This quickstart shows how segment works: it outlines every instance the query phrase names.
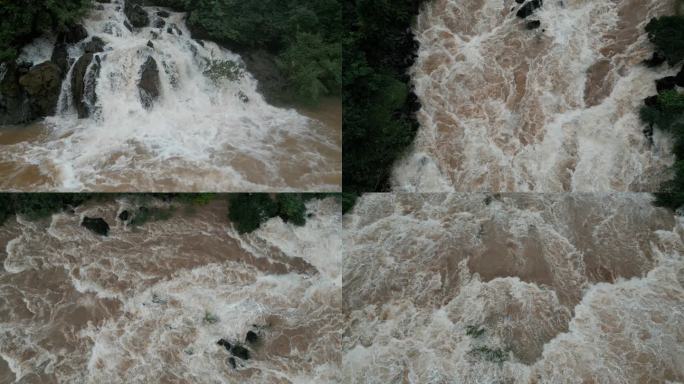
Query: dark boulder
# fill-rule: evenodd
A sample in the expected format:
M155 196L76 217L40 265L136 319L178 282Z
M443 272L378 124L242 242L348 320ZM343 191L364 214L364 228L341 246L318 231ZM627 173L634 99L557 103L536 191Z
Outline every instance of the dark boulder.
M105 220L101 218L95 218L85 217L81 223L82 226L98 234L103 236L107 236L109 231L109 226Z
M97 37L93 37L89 42L84 45L84 51L87 53L98 53L104 51L104 48L106 44L101 38Z
M647 60L644 61L644 63L647 67L652 68L657 67L664 63L666 61L666 57L658 52L654 52L651 58Z
M524 3L525 0L515 0L517 4L521 4Z
M244 93L243 91L239 91L237 95L239 100L244 103L248 103L250 101L249 97L245 94Z
M529 30L533 30L539 28L541 25L541 21L539 20L531 20L526 23L526 29Z
M154 102L160 95L160 80L158 66L156 62L152 57L148 57L148 58L141 68L140 72L141 76L140 80L138 84L141 101L143 106L147 109L151 108Z
M250 356L249 350L239 345L236 345L231 348L230 352L235 356L243 360L247 360L251 357Z
M125 210L121 212L118 217L120 220L124 222L128 220L130 216L129 212L126 210Z
M230 357L228 360L229 363L233 369L236 369L237 366L236 361L234 357Z
M251 343L255 343L257 342L259 338L257 334L254 332L250 330L251 331L248 331L245 338L247 342Z
M20 65L12 61L0 64L0 74L4 74L0 78L0 125L11 124L19 124L27 122L34 118L26 92L19 83L19 78L28 71L21 70Z
M61 90L62 78L62 71L57 65L48 61L31 68L28 73L20 77L19 82L28 95L29 100L32 112L36 117L41 117L54 115Z
M644 104L649 107L657 107L659 103L658 96L656 95L652 96L651 96L644 99Z
M124 26L130 31L134 30L133 29L133 28L129 22L127 21L129 20L125 20L124 22Z
M533 14L536 9L540 8L543 4L543 0L530 0L520 8L516 14L517 17L521 18L525 18Z
M68 72L70 65L69 61L69 57L66 44L58 43L53 49L50 61L52 62L60 68L62 78L65 77Z
M148 40L147 44L146 45L151 48L154 48L154 44L150 41Z
M227 350L230 351L231 347L231 344L226 340L222 338L217 342L217 345L222 346Z
M72 71L71 78L71 82L73 103L77 110L79 118L86 118L90 115L97 99L95 91L97 79L99 75L100 67L99 58L90 53L86 53L77 60Z
M69 27L58 36L58 42L70 44L74 44L83 40L88 37L88 33L84 26L80 25L81 24L77 24Z
M175 24L171 24L167 29L167 33L171 34L175 34L174 33L180 36L182 36L182 32Z
M170 13L166 11L159 11L155 14L158 16L164 18L168 18L170 15Z
M149 17L147 13L141 6L137 4L133 1L126 1L124 8L124 13L133 27L140 28L148 26L150 22Z
M658 93L662 93L669 90L673 90L676 86L676 77L674 76L669 76L656 80L656 85L657 91Z
M153 24L154 29L155 28L163 28L166 24L165 20L161 18L156 18Z

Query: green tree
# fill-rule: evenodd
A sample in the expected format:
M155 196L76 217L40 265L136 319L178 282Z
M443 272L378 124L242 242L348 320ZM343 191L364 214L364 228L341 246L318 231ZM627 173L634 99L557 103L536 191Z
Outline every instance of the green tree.
M646 27L646 31L650 40L665 56L669 64L673 66L680 62L684 59L684 17L680 16L665 16L658 18L653 18Z
M241 193L239 194L230 195L229 200L229 218L235 225L239 233L249 233L259 228L261 224L271 218L276 216L278 212L278 206L268 194L260 193Z
M278 206L278 216L282 218L284 222L289 222L298 226L303 226L306 222L306 208L303 200L301 194L278 194L276 198Z

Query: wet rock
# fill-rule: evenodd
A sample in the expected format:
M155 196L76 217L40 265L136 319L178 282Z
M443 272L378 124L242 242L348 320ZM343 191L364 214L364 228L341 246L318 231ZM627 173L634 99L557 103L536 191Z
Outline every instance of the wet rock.
M153 26L156 28L163 28L166 24L165 20L161 18L156 18L153 24Z
M521 4L524 3L525 0L515 0L517 4Z
M158 39L159 35L157 32L151 31L150 32L150 33L152 37L152 39Z
M170 15L170 13L162 10L157 12L156 15L163 18L168 18Z
M151 108L154 102L160 96L160 80L158 66L156 62L152 57L149 57L140 69L141 77L138 84L142 105L147 109Z
M677 86L684 87L684 65L680 71L679 71L675 77L675 81Z
M105 9L103 5L96 5L94 8L94 9L99 10L101 11Z
M656 95L652 96L651 96L644 99L644 103L646 106L653 107L657 107L658 105L658 96Z
M234 357L230 357L228 360L229 363L233 369L236 369L237 365L236 366L236 361Z
M669 90L673 90L676 86L676 77L674 76L669 76L656 80L656 85L657 91L659 94Z
M148 40L147 44L146 45L151 48L154 48L154 44L150 41Z
M526 23L526 29L529 30L533 30L539 28L541 25L541 21L539 20L531 20Z
M61 90L62 76L62 70L54 63L48 61L33 67L27 74L20 77L19 81L20 85L24 88L28 96L32 112L36 117L41 117L54 115Z
M97 0L97 2L102 3L109 3L112 1L110 0Z
M222 346L227 350L230 351L231 347L231 344L226 340L222 338L217 343L217 345Z
M27 122L34 118L30 106L26 92L19 83L19 79L23 71L20 71L20 65L14 62L0 63L0 124L19 124Z
M88 33L84 26L79 24L77 24L67 28L67 30L61 33L58 37L58 42L66 43L69 44L73 44L81 41L88 37Z
M241 91L239 91L237 97L238 95L238 99L244 103L248 103L250 100L248 96Z
M134 30L133 29L133 28L129 22L127 21L129 20L125 20L124 22L124 26L130 31Z
M167 33L171 34L175 34L174 33L180 36L182 36L182 32L175 24L171 24L167 29Z
M58 43L53 49L50 61L52 62L60 68L62 78L65 77L68 72L70 66L68 53L66 44Z
M71 79L72 95L73 103L77 110L79 118L85 118L89 116L91 107L95 105L96 97L95 88L100 69L99 59L91 53L86 53L78 59L72 71Z
M647 60L644 61L644 63L647 67L652 68L657 67L664 63L666 61L666 57L660 53L658 52L654 52L651 58Z
M277 102L283 94L283 90L288 89L288 83L286 78L278 66L275 56L263 50L259 50L243 53L242 55L247 71L253 75L258 80L257 87L258 92L262 94L269 103Z
M94 36L89 42L84 45L84 51L87 53L98 53L104 51L104 48L106 44L101 38Z
M254 332L250 330L251 331L248 331L245 338L247 342L251 343L255 343L257 342L259 338L257 334Z
M139 5L134 2L129 0L130 1L126 1L124 8L124 13L133 27L140 28L148 26L150 22L149 17L146 11Z
M516 14L517 17L521 18L525 18L533 14L536 9L540 8L543 4L543 0L530 0L521 7Z
M236 345L231 348L230 352L235 356L243 360L247 360L251 357L250 356L249 350L239 345Z
M82 226L92 231L97 234L104 236L107 236L109 231L109 226L105 220L101 218L95 218L85 217L81 223Z
M126 210L125 210L121 212L118 217L120 220L124 222L128 220L130 216L130 213Z

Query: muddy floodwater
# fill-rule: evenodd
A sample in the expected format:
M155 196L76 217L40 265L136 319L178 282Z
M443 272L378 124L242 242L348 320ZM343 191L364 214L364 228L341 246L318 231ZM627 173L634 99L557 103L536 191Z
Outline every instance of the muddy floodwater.
M340 206L334 199L309 201L307 225L295 228L276 217L250 235L238 235L226 218L226 202L220 200L191 211L180 210L168 221L150 222L134 228L116 218L122 211L136 208L131 201L93 203L36 223L12 218L0 230L0 382L45 383L309 383L340 382L340 331L342 327ZM108 237L99 236L80 225L82 216L104 218L111 227ZM216 342L221 339L249 350L249 359L238 358ZM246 341L248 331L257 335L256 340Z

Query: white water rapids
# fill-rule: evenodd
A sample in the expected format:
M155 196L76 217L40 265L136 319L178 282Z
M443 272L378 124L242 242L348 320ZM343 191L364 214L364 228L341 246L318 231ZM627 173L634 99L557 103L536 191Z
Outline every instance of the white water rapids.
M241 57L213 43L193 40L184 23L185 14L172 12L162 28L148 27L130 30L124 26L123 0L101 5L103 10L93 9L83 23L90 36L82 42L68 47L71 60L83 55L83 45L96 35L106 43L104 52L97 53L101 66L95 89L97 100L88 119L78 119L71 98L70 73L63 84L57 116L45 119L44 127L29 138L0 140L0 171L3 177L2 188L12 190L175 191L334 191L340 189L341 171L341 147L338 129L302 115L295 110L270 106L257 91L257 81L245 71L236 79L220 78L216 81L206 74L214 63L241 63ZM159 67L161 95L149 111L142 106L138 85L142 65L151 56ZM49 59L55 38L39 38L22 52L21 59L37 64ZM160 7L145 7L153 25Z

